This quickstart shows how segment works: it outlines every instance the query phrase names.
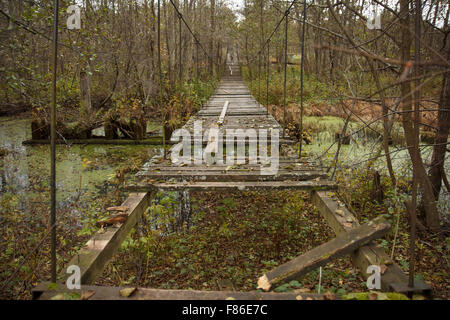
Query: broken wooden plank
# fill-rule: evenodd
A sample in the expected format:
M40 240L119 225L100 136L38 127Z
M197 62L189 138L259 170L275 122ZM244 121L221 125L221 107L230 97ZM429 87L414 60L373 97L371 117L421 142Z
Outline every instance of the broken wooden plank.
M415 293L421 293L425 295L431 295L431 286L420 280L415 280L415 288L408 288L408 277L401 269L386 253L384 249L376 245L376 243L371 243L361 247L350 255L354 264L360 269L362 274L366 278L371 275L366 273L367 267L371 265L386 266L385 270L381 275L381 289L384 291L394 291L404 293L412 292ZM318 209L320 213L325 219L337 236L349 231L359 225L357 218L344 206L340 205L333 197L332 193L328 192L319 191L312 194L312 202ZM337 210L342 211L342 214L336 213ZM355 221L350 223L347 221ZM404 291L406 287L408 291Z
M111 227L104 229L104 234L100 231L93 235L89 241L85 245L70 261L67 266L75 265L80 267L81 273L81 284L92 284L115 253L125 238L137 222L150 203L150 197L149 193L137 193L130 194L121 207L128 207L128 217L124 223L119 227ZM59 280L65 282L69 275L66 272L67 268L64 268L59 275Z
M340 299L339 294L334 296L310 293L281 293L252 291L248 292L224 291L176 290L157 289L145 288L136 288L133 294L128 297L121 296L120 291L126 287L95 286L87 285L82 285L80 290L70 290L63 284L59 284L56 289L50 290L49 283L42 283L32 290L33 295L33 299L48 300L57 297L63 298L64 293L69 294L77 293L80 297L85 292L91 292L90 300L224 300L228 299L243 300L313 300Z
M224 104L222 111L217 122L217 123L219 126L223 124L227 111L229 103L228 99Z
M338 236L332 240L315 248L296 258L270 271L258 279L258 288L268 291L272 288L291 280L298 279L313 270L328 263L333 260L344 255L351 253L359 247L373 240L381 237L390 231L391 226L381 216L365 224L360 226Z

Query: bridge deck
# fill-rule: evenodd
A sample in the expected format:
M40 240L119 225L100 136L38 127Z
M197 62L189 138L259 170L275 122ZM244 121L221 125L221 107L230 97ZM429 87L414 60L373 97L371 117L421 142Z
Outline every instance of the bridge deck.
M235 158L236 162L231 164L223 158L209 166L205 162L194 164L174 164L168 159L158 158L146 163L138 174L139 183L128 186L131 191L148 191L154 188L160 189L231 190L280 189L291 188L296 189L315 190L334 189L335 185L327 179L327 175L319 165L305 158L279 157L276 174L262 174L263 170L273 165L268 158L259 155L254 159L248 156L241 158ZM271 133L277 129L279 133L279 146L297 143L287 137L282 137L282 127L251 94L240 76L239 67L230 64L227 69L232 71L222 79L214 94L200 111L189 119L183 128L190 132L192 142L205 144L207 140L203 137L208 137L208 130L215 127L223 137L229 129L253 130L257 135L246 139L238 138L232 138L245 143L250 141L267 143L269 149L272 142ZM201 124L201 135L199 129L194 132L194 124L197 120L197 126ZM224 138L223 143L225 147L230 138Z
M336 185L328 180L323 168L307 158L276 157L278 161L278 171L272 175L262 174L262 170L271 165L265 157L256 156L257 159L237 156L233 159L240 163L231 165L227 161L207 165L203 162L177 165L161 158L153 159L144 166L138 174L140 182L136 185L130 185L129 189L141 192L130 194L121 207L126 209L126 221L118 226L108 226L98 231L72 259L67 266L77 265L80 267L82 288L76 292L86 299L217 299L221 300L230 298L243 299L325 299L319 295L246 292L213 292L138 288L132 297L126 298L121 295L119 287L100 287L92 285L118 249L126 236L138 221L150 204L152 198L157 190L181 190L185 189L198 191L302 189L311 191L313 203L338 237L359 227L358 219L348 210L332 198L332 193L321 191L336 189ZM255 101L242 81L237 66L229 66L234 73L224 78L214 94L204 108L187 122L184 128L193 134L194 120L199 119L204 120L202 134L212 127L218 127L223 132L227 129L281 129L280 125ZM381 277L382 290L430 294L431 288L422 281L416 281L414 288L408 288L408 278L383 250L374 243L362 245L351 254L352 261L361 270L364 277L370 276L364 272L369 265L377 265L384 260L386 270ZM58 289L50 288L48 284L41 284L33 290L35 299L65 299L67 292L64 284L68 276L65 268L59 276ZM327 256L319 262L314 258L316 266L323 265L331 258ZM282 282L289 278L289 273L281 273L277 271ZM200 138L200 133L195 133L193 141ZM296 261L291 260L290 264L294 264L298 270ZM262 137L256 137L257 142L262 142ZM286 136L284 142L291 141ZM266 143L273 143L266 138Z

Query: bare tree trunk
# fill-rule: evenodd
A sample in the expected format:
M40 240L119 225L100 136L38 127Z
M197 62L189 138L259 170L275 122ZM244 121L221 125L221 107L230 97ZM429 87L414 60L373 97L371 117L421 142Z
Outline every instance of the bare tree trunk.
M213 72L213 68L214 62L213 60L215 56L214 51L214 47L215 27L215 0L211 0L211 29L210 48L210 71Z
M80 74L80 84L81 106L81 114L82 118L88 120L91 114L92 110L91 100L90 87L90 77L87 71L81 71Z
M423 209L425 213L425 218L427 227L434 231L440 229L439 217L435 200L431 183L426 172L420 153L416 160L414 154L414 143L415 131L413 126L412 111L412 96L411 83L406 81L401 84L402 108L402 121L409 153L412 160L413 170L415 170L420 183L420 189L422 196ZM409 4L409 0L400 0L401 33L401 57L404 62L403 72L409 72L406 68L410 69L411 52L410 54L411 44L410 22Z
M438 127L434 144L430 170L429 171L429 176L433 188L434 198L438 201L441 188L442 179L445 174L444 165L447 143L450 127L450 70L444 74L438 113ZM447 54L447 59L450 59L450 48Z

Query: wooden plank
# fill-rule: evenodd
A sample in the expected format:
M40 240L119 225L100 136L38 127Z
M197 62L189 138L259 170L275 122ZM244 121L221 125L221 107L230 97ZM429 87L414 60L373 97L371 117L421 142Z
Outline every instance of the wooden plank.
M227 143L231 143L234 142L235 144L239 142L244 143L248 145L250 143L265 143L270 145L271 143L271 139L266 140L266 139L262 140L248 139L240 139L228 140L224 139L223 138L222 143L225 147ZM281 139L277 142L280 146L284 144L288 145L292 145L297 143L298 142L294 140L282 139ZM200 144L200 142L202 146L206 146L208 143L208 141L201 139L191 139L191 143L193 146L196 142ZM172 144L182 143L179 141L175 141L167 140ZM189 138L185 140L189 141Z
M210 291L188 290L172 290L144 288L139 288L129 297L123 297L119 292L126 287L93 286L89 286L82 285L80 290L68 290L64 284L59 284L57 290L48 290L49 283L42 283L32 290L34 299L44 300L48 300L63 293L77 293L81 296L82 292L86 292L90 291L94 293L88 300L224 300L232 298L236 300L324 300L328 298L321 294L305 293L285 293L263 292L253 291L247 292L225 291ZM340 300L340 295L335 295L333 299Z
M207 166L203 165L181 166L181 167L176 165L170 166L151 166L143 168L139 175L144 175L148 172L179 171L185 172L186 171L211 172L243 172L256 171L260 170L262 165L241 165L228 169L226 168L231 167L224 164L222 165L215 164L211 166ZM281 165L279 170L289 170L289 172L317 171L322 171L323 167L304 165L298 165L292 166Z
M265 189L266 190L274 190L293 189L310 191L313 190L332 190L337 188L334 182L324 180L319 181L269 181L247 182L183 182L144 184L131 184L126 186L125 190L136 191L148 191L156 189L162 190L173 191L183 190L187 189L195 191L249 191Z
M101 138L83 139L58 140L56 142L57 144L78 145L162 145L163 141L162 142L162 137L153 137L148 139L142 140L118 139L105 139ZM26 140L21 143L24 145L45 145L50 144L50 140ZM167 140L165 144L174 144Z
M229 103L229 101L226 101L224 104L222 111L219 117L219 120L217 122L218 125L222 125L224 121L227 111Z
M415 288L408 288L409 291L404 291L408 283L408 277L397 264L392 261L383 248L378 247L374 242L360 248L350 255L353 262L361 271L366 280L369 275L366 272L368 266L373 265L382 265L386 266L386 270L381 274L381 286L383 291L395 291L405 293L411 292L420 293L427 295L431 295L431 287L422 281L418 280L415 281ZM337 236L351 230L359 225L357 218L344 206L340 206L332 197L332 193L320 191L312 193L312 202L318 209L320 213L325 219Z
M272 288L276 287L283 283L299 278L311 271L341 256L351 253L359 247L375 239L382 237L390 231L391 227L382 217L380 217L365 224L357 227L347 232L343 233L327 243L323 244L272 270L258 279L258 288L268 291Z
M292 168L299 167L310 166L314 168L325 168L315 164L316 162L309 160L302 160L302 162L298 162L298 159L294 160L285 158L279 158L279 165L280 169ZM184 166L175 165L168 161L165 161L157 163L150 163L144 165L144 170L149 169L153 170L156 169L163 169L166 167L195 168L204 167L208 168L205 163L199 165L195 165L192 158L192 163L188 167ZM236 165L240 168L245 168L245 166L249 166L249 161L248 157L244 158L240 157L234 157L235 163L238 161L245 161L245 164ZM270 159L258 159L256 166L259 167L262 165L267 167L270 163ZM223 163L220 164L216 163L209 167L222 167L224 169L230 165Z
M266 181L294 179L297 181L308 180L319 178L328 178L327 174L321 171L293 171L279 170L276 175L261 175L261 168L254 171L239 171L241 172L231 171L227 172L221 171L185 171L181 170L177 171L168 171L146 172L139 176L149 179L180 179L192 181Z
M105 228L105 233L98 232L94 235L91 238L79 252L78 254L71 259L67 266L76 265L80 267L81 271L81 284L92 284L100 273L101 273L108 262L113 256L125 238L137 222L150 203L150 193L135 193L130 195L121 206L129 208L127 212L128 216L127 220L119 227L111 227ZM64 268L61 272L59 276L60 281L65 282L69 275L65 273L68 268Z
M253 110L245 111L232 110L228 111L228 115L233 116L257 116L266 115L267 113L266 109L263 109L259 110L251 111ZM198 113L198 115L203 116L219 116L220 112L218 111L213 111L215 110L210 111L206 110L207 111L202 111Z

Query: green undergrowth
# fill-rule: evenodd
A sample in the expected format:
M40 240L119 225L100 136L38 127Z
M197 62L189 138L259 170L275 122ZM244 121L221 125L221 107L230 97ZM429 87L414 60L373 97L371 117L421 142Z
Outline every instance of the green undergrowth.
M397 188L393 187L388 175L382 171L381 182L384 198L380 203L372 199L373 179L372 171L367 172L367 168L348 168L337 171L336 180L339 186L339 197L356 216L360 222L364 223L381 215L392 225L392 231L383 238L377 241L379 246L383 248L401 268L407 275L409 271L409 262L410 228L408 214L403 203L410 198L412 182L407 168L400 168L396 171L397 175ZM450 294L450 266L448 262L450 255L450 237L444 224L441 232L435 234L424 231L419 231L416 243L416 254L415 279L423 281L431 285L436 298L447 299ZM441 219L445 220L444 211Z
M0 159L0 172L3 178L0 193L0 225L2 229L0 236L0 299L30 299L32 288L40 282L49 280L50 270L50 245L49 230L50 216L49 155L49 146L21 147L20 141L10 140L5 129L2 133L2 145L9 153ZM96 222L107 214L106 207L120 204L127 195L118 188L142 166L143 161L160 150L141 146L70 146L58 145L57 150L57 248L58 272L62 269L97 229ZM9 120L1 125L7 128L13 124L17 126L17 121Z
M173 211L176 207L175 195L161 195L160 201L152 205L145 218L127 239L99 282L103 284L119 283L156 288L218 290L220 289L255 290L258 278L267 271L301 254L330 239L332 233L315 209L307 200L307 193L284 191L253 193L243 192L236 194L221 193L191 194L192 215L189 221L180 222L173 218Z

